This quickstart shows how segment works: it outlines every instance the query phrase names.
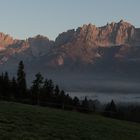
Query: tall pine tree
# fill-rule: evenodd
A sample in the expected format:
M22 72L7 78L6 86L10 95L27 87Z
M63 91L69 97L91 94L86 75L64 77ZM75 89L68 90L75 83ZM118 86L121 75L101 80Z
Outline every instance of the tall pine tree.
M23 61L20 61L19 64L17 74L17 81L19 93L19 98L21 99L26 98L26 92L27 88L26 83L26 75L24 71L24 66Z
M44 79L42 75L39 73L38 72L35 76L36 78L33 82L33 84L31 88L31 94L32 100L32 104L36 104L39 105L40 103L40 94L43 82L43 78Z

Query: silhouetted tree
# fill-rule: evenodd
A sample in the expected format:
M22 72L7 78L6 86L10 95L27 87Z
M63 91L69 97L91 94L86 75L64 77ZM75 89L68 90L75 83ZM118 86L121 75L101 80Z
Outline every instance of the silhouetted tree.
M8 72L5 72L5 73L3 78L6 83L9 83L9 79Z
M2 89L3 93L3 97L5 100L9 100L10 96L10 91L11 93L10 88L10 82L8 74L8 72L5 72L4 76L3 77L3 91Z
M60 102L62 106L62 109L64 109L65 101L65 94L64 90L61 90L60 93L60 97L59 95Z
M19 96L18 89L17 81L16 81L15 77L13 77L11 83L11 91L12 95L11 96L12 100L16 100L15 101L17 100Z
M88 109L88 101L86 96L82 102L82 107Z
M22 99L26 98L26 92L27 88L26 83L26 75L24 71L24 66L23 61L20 61L19 64L17 74L17 81L19 93L19 98Z
M77 107L80 105L80 101L79 101L78 97L74 97L73 100L73 104L76 108Z
M117 110L116 105L113 100L108 104L107 103L105 110L104 115L109 117L113 117L117 116Z
M70 106L68 105L72 106L73 105L72 98L68 95L70 94L64 94L65 97L64 102L66 106ZM69 108L69 109L73 109L71 108L73 107Z
M3 87L2 89L3 79L1 74L0 76L0 100L2 100L2 91Z
M54 99L55 103L59 103L59 98L60 90L58 85L56 85L54 91Z
M36 78L33 82L33 84L31 88L31 93L33 104L38 104L39 106L40 100L40 94L43 82L43 76L39 73L38 72L35 76Z
M4 80L3 76L4 78L3 74L3 72L0 77L0 99L3 100L3 94L4 90L3 86L4 82Z
M59 86L57 85L56 84L54 91L55 95L58 96L60 92Z
M51 100L50 99L50 94L48 90L48 80L46 79L43 83L41 90L40 88L41 92L40 90L40 96L39 94L40 98L39 96L40 101L40 105L45 106L47 105L47 101Z
M52 80L48 80L48 92L51 94L55 93L54 92L54 85Z
M89 110L89 104L86 96L82 102L82 107L84 112L88 112Z

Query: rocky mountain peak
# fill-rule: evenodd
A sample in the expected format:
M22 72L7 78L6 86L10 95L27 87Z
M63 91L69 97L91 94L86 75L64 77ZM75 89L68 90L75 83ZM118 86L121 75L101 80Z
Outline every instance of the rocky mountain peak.
M30 38L27 39L27 44L28 42L29 49L33 56L38 56L46 54L51 47L52 46L54 45L54 42L49 40L49 38L45 36L41 35L37 35L37 36Z
M58 35L58 36L55 41L55 46L60 46L64 44L68 43L74 40L75 36L75 31L76 30L72 29L70 30L69 30Z
M77 28L76 30L72 29L62 33L56 38L55 45L55 50L54 61L53 65L58 65L57 61L55 60L59 60L58 58L64 59L63 60L63 64L64 64L71 61L78 61L84 63L94 63L97 59L101 57L101 55L98 51L98 48L110 48L113 46L121 46L125 45L126 46L130 46L135 45L135 42L140 45L140 40L138 36L140 36L139 30L129 23L122 20L117 23L113 22L112 23L108 23L104 26L100 27L96 27L95 25L89 24L85 24L82 26ZM122 52L128 52L129 48L130 47L124 47Z
M135 28L134 26L129 23L122 20L117 23L113 22L112 23L108 23L104 26L100 27L98 27L90 23L91 24L84 24L83 26L79 27L76 29L72 29L62 33L58 35L58 36L55 41L51 41L48 37L40 35L26 39L27 40L15 40L11 37L2 33L0 33L0 46L1 54L0 63L2 64L6 61L8 61L11 57L12 56L16 56L15 60L28 59L27 61L30 60L34 61L34 58L38 59L43 58L46 62L47 60L46 65L61 66L67 64L79 63L84 64L93 64L97 61L95 60L102 58L102 54L107 50L115 51L117 58L122 58L132 51L130 46L134 46L133 47L140 45L140 29ZM117 54L116 50L122 48ZM112 49L109 48L112 48L112 46L116 47ZM122 47L124 46L128 46L129 47ZM18 55L18 59L17 59L17 55ZM101 49L101 54L100 52ZM6 60L5 58L6 55Z
M43 40L48 40L50 39L46 36L44 36L39 34L31 38L28 39L30 39Z
M14 39L9 35L5 34L1 32L0 35L0 51L3 50L5 50L7 46L12 44L14 41Z
M95 27L97 26L91 24L85 25L82 26L77 29L77 36L79 36L85 38L85 41L89 42L88 41L97 46L108 46L124 44L128 44L132 42L134 37L135 31L135 27L129 23L122 20L117 23L112 22L110 25L108 22L106 26L99 27Z

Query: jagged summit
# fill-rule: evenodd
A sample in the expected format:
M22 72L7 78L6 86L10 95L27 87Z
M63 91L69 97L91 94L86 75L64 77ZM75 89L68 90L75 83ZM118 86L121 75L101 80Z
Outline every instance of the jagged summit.
M125 21L121 20L116 23L114 22L105 24L105 26L99 27L90 23L91 24L86 24L76 29L71 29L65 32L59 34L55 41L51 41L48 37L40 35L34 36L36 37L31 37L25 40L15 40L11 37L0 32L0 63L3 64L7 63L7 69L8 67L8 63L18 63L18 61L22 59L29 63L34 63L37 65L41 64L46 66L53 67L61 66L70 65L77 63L81 65L85 64L89 64L94 65L98 60L103 59L108 56L113 57L110 59L116 58L120 59L121 58L125 58L136 55L138 57L140 56L137 51L136 46L140 46L140 29L134 28L136 27ZM41 61L40 64L36 64L35 60L36 61ZM113 51L105 54L110 49ZM111 47L114 46L114 48Z
M10 35L2 33L1 31L0 34L0 51L3 50L5 50L7 46L13 44L14 42L14 40Z
M85 23L83 26L79 27L75 30L73 29L66 32L61 33L56 39L56 44L59 45L63 45L72 41L76 40L80 40L86 42L88 43L86 44L90 44L93 46L108 46L126 44L134 44L136 36L137 29L135 29L135 27L129 23L122 20L117 23L113 22L104 26L100 27L96 27L96 26L91 24L91 23L87 25Z

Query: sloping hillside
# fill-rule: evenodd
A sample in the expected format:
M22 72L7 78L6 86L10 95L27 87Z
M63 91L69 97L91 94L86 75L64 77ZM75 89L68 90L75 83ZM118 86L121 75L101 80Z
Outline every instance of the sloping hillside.
M129 122L110 119L95 115L81 114L81 113L65 111L53 109L27 105L19 104L16 103L0 102L0 140L139 140L140 138L140 124L133 123Z

